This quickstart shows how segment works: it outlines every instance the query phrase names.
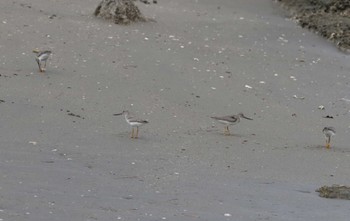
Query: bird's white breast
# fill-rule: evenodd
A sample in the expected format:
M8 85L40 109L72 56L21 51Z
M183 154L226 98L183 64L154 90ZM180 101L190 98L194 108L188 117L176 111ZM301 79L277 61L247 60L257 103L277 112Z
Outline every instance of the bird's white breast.
M44 61L48 59L49 55L47 54L43 54L38 57L40 61Z

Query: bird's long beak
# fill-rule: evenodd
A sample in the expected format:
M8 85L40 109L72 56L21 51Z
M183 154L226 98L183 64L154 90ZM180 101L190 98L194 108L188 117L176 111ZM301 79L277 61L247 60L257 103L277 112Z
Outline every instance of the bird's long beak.
M122 113L116 113L118 114L113 114L113 116L118 116L124 114Z
M248 120L254 120L243 115L242 116L242 117Z

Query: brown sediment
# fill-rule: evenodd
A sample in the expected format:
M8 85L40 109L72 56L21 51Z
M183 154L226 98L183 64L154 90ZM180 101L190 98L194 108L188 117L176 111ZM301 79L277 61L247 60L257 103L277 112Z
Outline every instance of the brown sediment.
M350 200L350 188L349 186L333 185L331 186L323 186L316 190L316 192L319 192L319 196L322 197L326 198L330 198L345 199Z
M285 8L289 10L289 11L302 27L313 31L330 40L335 43L340 50L345 52L350 53L350 0L276 0Z

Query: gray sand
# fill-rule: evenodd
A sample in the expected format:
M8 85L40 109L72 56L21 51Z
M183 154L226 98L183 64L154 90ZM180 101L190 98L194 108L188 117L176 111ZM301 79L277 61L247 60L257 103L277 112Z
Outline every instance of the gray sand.
M32 221L93 220L109 221L114 220L237 220L242 221L261 220L346 221L350 212L350 201L320 198L315 191L319 186L337 184L350 184L349 109L350 105L349 82L350 58L339 52L331 43L299 27L292 21L285 18L281 9L269 0L200 0L161 0L155 5L138 4L145 15L156 19L157 23L140 23L129 26L119 26L91 16L99 0L18 1L0 1L0 100L0 135L0 220ZM149 120L150 124L141 128L139 139L129 140L130 128L122 117L113 117L123 109L128 109L140 117ZM233 136L222 136L223 127L208 116L234 114L241 112L255 120L243 121L231 128ZM46 72L40 75L31 50L37 47L54 50ZM334 126L337 131L330 150L324 149L325 141L322 132L323 126ZM325 110L317 109L322 104ZM335 117L327 120L326 115Z

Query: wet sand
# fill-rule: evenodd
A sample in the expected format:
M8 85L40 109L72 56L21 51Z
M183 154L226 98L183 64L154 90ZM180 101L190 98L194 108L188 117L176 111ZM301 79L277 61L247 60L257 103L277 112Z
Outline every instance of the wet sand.
M314 190L325 185L340 184L349 185L350 149L348 145L349 127L349 58L326 40L296 25L277 4L269 0L222 0L214 1L162 0L154 5L138 4L144 15L158 21L127 26L118 26L92 16L98 0L55 1L0 1L0 75L0 136L1 140L0 157L0 219L21 221L56 220L233 220L308 220L313 221L348 220L350 201L320 198ZM122 117L112 116L126 108L141 118L147 119L150 123L140 129L139 139L130 139L130 128ZM254 121L243 121L231 128L233 136L223 136L223 126L211 119L212 115L236 114L242 112ZM37 47L52 50L54 54L49 61L46 74L40 74L31 51ZM324 149L325 141L321 130L326 126L334 126L337 132L330 150Z

